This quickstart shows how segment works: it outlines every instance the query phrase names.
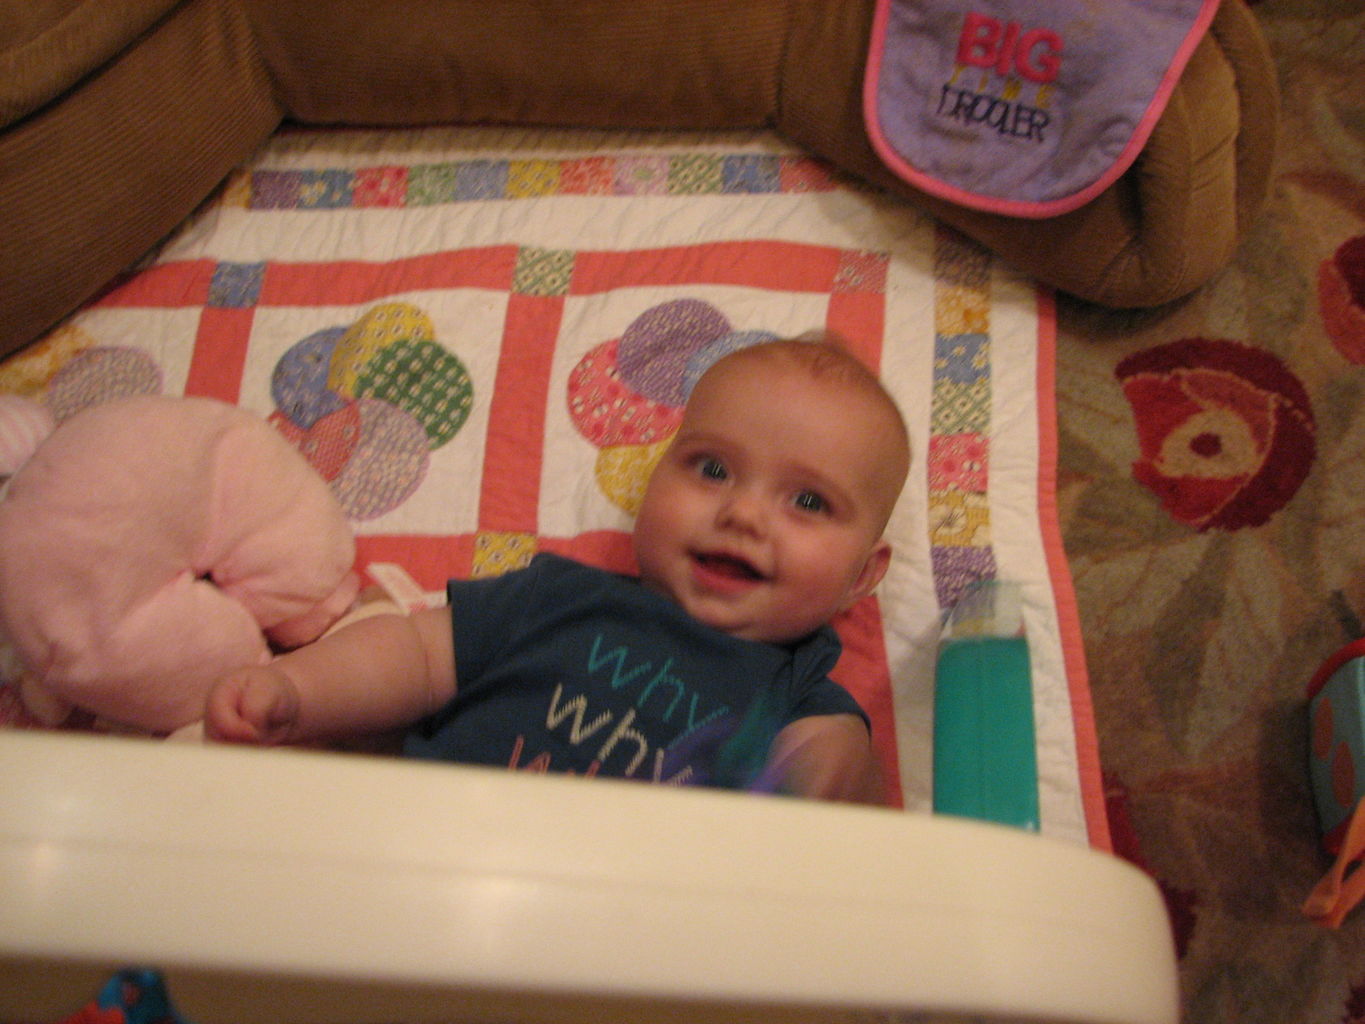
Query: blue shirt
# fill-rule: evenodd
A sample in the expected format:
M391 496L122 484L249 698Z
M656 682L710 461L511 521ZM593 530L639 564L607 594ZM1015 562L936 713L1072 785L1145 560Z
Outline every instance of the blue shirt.
M526 568L499 577L448 583L457 668L457 694L447 705L418 724L405 739L408 756L547 771L738 788L756 785L773 738L784 725L806 716L846 713L868 719L855 699L827 676L842 651L836 633L827 626L788 647L739 639L698 622L673 601L636 581L553 555L540 555Z

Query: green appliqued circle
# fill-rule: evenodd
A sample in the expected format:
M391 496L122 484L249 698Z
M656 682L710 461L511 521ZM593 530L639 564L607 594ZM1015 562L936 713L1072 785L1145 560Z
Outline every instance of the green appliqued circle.
M407 412L421 424L433 449L444 445L457 433L468 417L473 401L473 384L465 365L454 355L435 343L423 340L404 339L393 343L374 353L356 378L355 397L371 397L385 401Z

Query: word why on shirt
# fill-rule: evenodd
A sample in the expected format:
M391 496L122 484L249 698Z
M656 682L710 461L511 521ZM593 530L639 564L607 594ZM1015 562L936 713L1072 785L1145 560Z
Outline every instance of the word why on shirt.
M586 774L595 776L613 755L624 762L623 770L614 773L631 779L652 758L651 781L679 784L689 781L694 769L685 765L665 778L665 759L671 746L731 711L727 704L707 708L705 696L674 673L672 656L657 665L652 660L633 660L628 647L607 645L600 633L595 636L586 660L586 683L606 683L611 692L629 690L635 693L628 706L590 708L587 692L566 693L565 683L557 683L551 695L545 718L545 731L557 734L573 748L594 747ZM509 767L535 771L549 770L550 754L543 752L521 765L525 737L518 737ZM666 737L648 735L639 714L650 705L650 718L669 727Z

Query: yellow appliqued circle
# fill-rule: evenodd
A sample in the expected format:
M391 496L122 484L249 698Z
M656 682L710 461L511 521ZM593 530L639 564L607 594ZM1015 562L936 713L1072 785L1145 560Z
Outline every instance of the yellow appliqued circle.
M627 445L605 448L600 451L596 460L595 473L598 486L611 502L633 516L638 513L650 475L668 446L669 439L650 445Z

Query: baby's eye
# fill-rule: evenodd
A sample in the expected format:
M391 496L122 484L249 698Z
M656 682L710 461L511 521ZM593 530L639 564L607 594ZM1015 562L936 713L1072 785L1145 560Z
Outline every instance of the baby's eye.
M794 499L794 504L803 511L812 512L821 512L827 510L827 503L818 493L811 491L802 491L797 493Z
M728 473L723 463L713 457L703 457L697 461L697 470L702 477L712 480L723 480L727 478Z

